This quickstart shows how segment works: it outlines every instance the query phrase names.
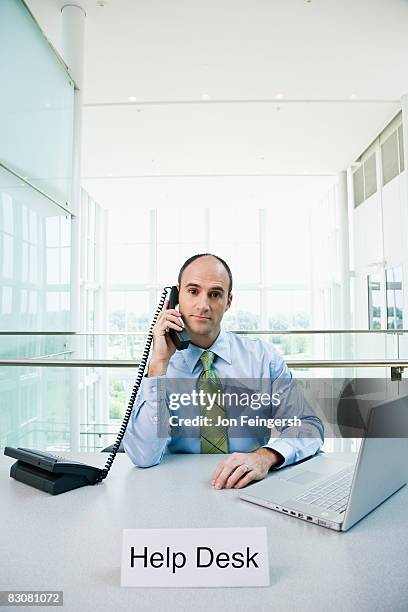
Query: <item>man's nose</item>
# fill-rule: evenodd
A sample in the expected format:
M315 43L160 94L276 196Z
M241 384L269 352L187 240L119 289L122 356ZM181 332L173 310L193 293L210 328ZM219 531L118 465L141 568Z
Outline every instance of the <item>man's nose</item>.
M200 310L205 311L207 310L209 306L208 303L208 299L206 295L199 295L197 301L196 305Z

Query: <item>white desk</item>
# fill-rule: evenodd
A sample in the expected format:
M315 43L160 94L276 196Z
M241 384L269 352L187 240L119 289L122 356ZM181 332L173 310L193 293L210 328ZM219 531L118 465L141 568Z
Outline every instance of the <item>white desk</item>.
M239 500L235 490L213 490L208 483L210 475L220 456L169 455L161 465L147 469L136 469L125 455L119 454L108 478L99 486L82 488L54 497L9 478L8 473L13 459L0 455L0 515L1 533L0 590L64 590L64 611L75 612L137 610L245 611L298 610L338 610L343 611L408 610L408 486L404 488L346 533L336 533ZM121 538L124 528L224 527L266 526L268 530L271 584L269 588L141 589L120 587ZM72 454L73 459L100 466L104 465L107 454Z

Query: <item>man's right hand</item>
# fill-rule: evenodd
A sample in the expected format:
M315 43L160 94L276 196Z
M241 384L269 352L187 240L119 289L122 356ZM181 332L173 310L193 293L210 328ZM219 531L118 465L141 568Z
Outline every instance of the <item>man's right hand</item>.
M184 324L181 319L179 311L175 309L166 309L170 300L166 299L163 308L152 330L153 336L153 349L148 371L148 377L162 375L166 373L169 361L172 356L175 352L176 348L169 336L168 331L171 328L181 332L184 328Z

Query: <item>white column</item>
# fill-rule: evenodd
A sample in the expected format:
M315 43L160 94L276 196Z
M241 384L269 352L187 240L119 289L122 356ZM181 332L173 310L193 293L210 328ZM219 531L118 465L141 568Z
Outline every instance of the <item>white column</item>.
M82 89L83 82L84 50L84 45L85 23L86 13L83 7L78 3L67 3L61 8L62 18L62 40L63 58L69 69L79 89Z
M342 326L349 329L351 322L350 287L350 266L349 243L349 225L348 208L347 185L347 172L343 171L338 174L338 199L339 221L339 231L341 266L340 268L341 276L340 276L342 291Z
M86 13L79 4L66 4L61 8L62 18L62 54L76 85L74 95L74 128L72 174L71 207L75 216L72 218L71 239L71 331L80 331L81 324L80 307L80 280L81 192L80 172L81 154L82 111L83 60L85 21ZM77 368L71 368L70 446L71 452L78 452L80 445L80 425L81 403L81 381L83 377L83 371ZM73 337L72 344L73 358L79 358L84 357L84 351L79 338Z
M109 329L108 316L108 289L107 266L107 249L105 248L108 243L108 212L104 209L100 209L100 231L99 238L100 260L101 265L99 277L100 283L100 324L97 329L105 330ZM101 368L101 377L99 387L99 399L97 408L98 418L98 423L109 423L109 404L108 400L109 394L109 376L110 370L106 368ZM100 352L97 358L103 359L107 358L108 352L108 336L101 336L97 346L100 346Z
M267 278L266 270L267 254L266 218L267 212L264 208L259 210L259 233L260 255L260 283L261 287L260 294L260 321L259 325L261 330L268 330L267 294L267 291L264 286L270 284L271 280Z
M407 198L408 196L408 93L401 96L402 117L403 135L404 157L405 178L406 182L407 191Z
M160 295L163 289L163 286L158 287L157 271L157 209L151 209L149 212L149 259L150 263L149 274L149 283L150 287L149 292L149 317L152 318L158 304L158 290ZM176 279L168 279L168 284L176 284Z
M339 222L340 264L341 300L341 324L343 328L350 329L351 325L350 279L350 264L349 241L349 225L348 204L347 171L343 171L338 174L338 187L337 194L338 200ZM343 358L350 358L349 349L351 346L351 337L345 336L342 343L343 351Z
M307 231L309 235L309 260L310 264L309 271L310 296L310 325L312 329L316 329L316 302L315 271L314 267L315 265L314 249L313 220L313 212L315 207L315 203L313 206L309 206ZM316 353L316 346L317 342L316 335L310 335L311 349L311 357L313 360Z
M408 92L401 97L402 119L403 137L404 159L404 167L406 199L404 206L405 208L408 203ZM406 335L395 335L396 341L398 344L398 351L393 354L402 355L406 354L408 341ZM404 298L404 318L407 307L407 297ZM405 283L403 286L405 294L406 284L406 271L405 269L404 279ZM404 379L407 377L407 370L405 370ZM403 327L407 327L405 323Z

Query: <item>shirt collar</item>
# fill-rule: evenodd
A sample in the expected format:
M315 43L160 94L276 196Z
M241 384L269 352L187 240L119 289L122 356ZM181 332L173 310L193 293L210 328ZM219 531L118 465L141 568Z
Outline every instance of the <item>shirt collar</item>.
M217 356L225 361L229 364L231 364L229 339L227 333L222 329L220 333L212 345L207 349L202 348L190 343L189 347L181 352L190 373L192 373L202 353L206 350L214 352Z

